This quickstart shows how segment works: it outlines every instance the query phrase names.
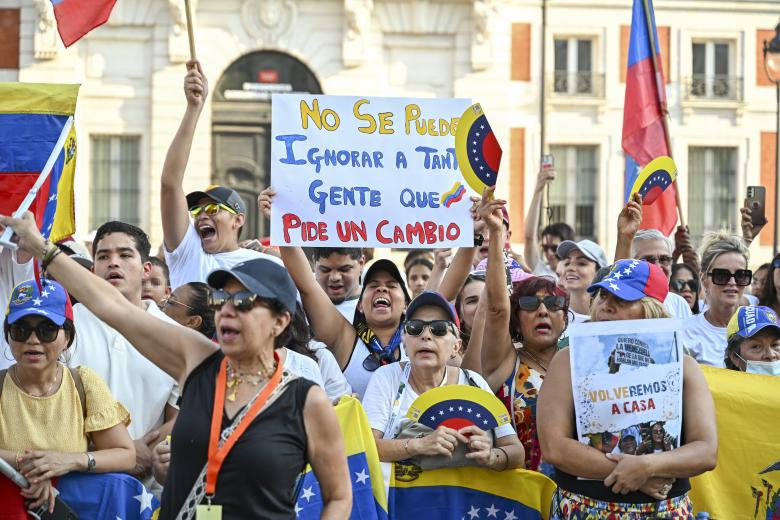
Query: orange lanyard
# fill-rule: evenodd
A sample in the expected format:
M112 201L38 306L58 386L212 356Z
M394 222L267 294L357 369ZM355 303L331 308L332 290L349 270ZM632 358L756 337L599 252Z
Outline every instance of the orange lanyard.
M215 493L217 477L223 463L229 452L268 400L271 394L280 383L283 370L282 364L276 352L273 353L277 366L272 376L241 421L237 427L226 440L223 445L219 447L226 389L227 369L227 357L223 358L218 374L216 385L210 433L206 479L206 487L205 492L207 499L213 497Z

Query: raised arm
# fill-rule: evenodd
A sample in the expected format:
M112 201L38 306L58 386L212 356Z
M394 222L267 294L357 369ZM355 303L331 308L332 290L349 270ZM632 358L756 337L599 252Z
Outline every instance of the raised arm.
M475 251L475 247L460 247L457 251L439 286L438 291L441 294L449 301L455 300L471 270Z
M538 244L538 231L543 195L546 186L555 180L556 172L553 167L540 169L535 187L533 196L527 212L524 233L524 258L529 268L533 270L540 261L540 254Z
M504 241L504 231L500 209L505 202L497 199L489 200L493 188L488 188L479 207L479 213L489 229L491 238L489 246L486 279L486 323L490 323L491 334L487 341L483 338L481 357L482 374L493 388L498 379L504 382L514 368L515 359L509 327L510 317L510 306L505 265L502 248Z
M326 344L331 351L343 370L349 361L357 336L354 328L335 307L321 286L317 283L305 254L300 247L280 247L280 253L283 262L300 293L302 302L316 339ZM258 198L258 208L266 218L271 218L271 212L272 200L276 193L271 186L262 191Z
M443 279L448 269L448 261L452 253L452 248L444 248L442 249L434 249L434 258L433 269L426 284L425 290L440 292L439 290Z
M208 83L202 72L199 61L192 60L187 63L188 72L184 82L184 91L187 102L187 107L179 128L168 150L163 167L161 178L161 215L165 248L169 251L174 251L185 237L189 224L188 209L182 183L188 160L198 119L203 108L208 92Z
M632 241L640 226L642 221L642 201L641 197L638 193L624 206L619 215L617 225L618 231L614 262L623 259L629 259L632 257L631 252Z
M682 261L694 269L694 274L697 275L700 271L700 263L698 255L696 251L693 247L688 226L678 226L678 227L675 233L675 249L673 253L675 260L680 256L682 257Z
M187 374L217 349L216 345L196 331L160 320L127 301L117 289L85 269L65 254L57 254L49 264L48 271L68 292L74 296L100 319L118 331L148 359L179 382L183 382ZM19 246L39 260L55 246L46 243L38 230L33 215L28 211L22 219L0 216L0 224L12 227L19 240Z

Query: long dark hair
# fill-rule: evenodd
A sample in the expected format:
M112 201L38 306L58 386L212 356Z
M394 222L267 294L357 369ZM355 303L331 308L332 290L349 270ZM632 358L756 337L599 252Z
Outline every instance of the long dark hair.
M518 303L519 298L525 296L532 296L541 291L551 295L565 297L564 312L564 328L568 326L569 322L569 293L556 284L552 278L541 276L534 276L513 284L513 291L510 297L510 335L514 341L522 341L521 326L519 314L520 309Z
M190 297L186 303L189 307L185 309L188 316L199 316L201 319L201 324L197 330L209 339L215 338L216 328L214 318L215 311L208 305L208 300L210 289L208 285L202 282L190 282L183 285L190 289Z
M687 269L692 275L698 286L700 287L701 285L699 274L693 267L686 263L674 263L671 268L670 285L671 289L671 283L678 271L682 269ZM699 299L699 290L694 295L694 304L691 308L693 314L700 314Z
M776 310L780 307L777 296L777 288L774 282L774 273L776 269L775 265L780 259L780 253L774 257L772 262L770 263L766 281L764 285L762 293L759 297L759 305L766 306Z

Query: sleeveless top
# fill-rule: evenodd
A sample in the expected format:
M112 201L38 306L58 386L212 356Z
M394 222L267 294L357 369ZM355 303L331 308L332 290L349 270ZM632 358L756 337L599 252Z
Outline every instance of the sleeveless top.
M371 353L368 347L360 338L356 336L356 342L349 360L343 372L344 376L360 400L362 400L370 380L373 375L373 371L366 370L363 366L365 360ZM400 346L400 361L408 360L402 343Z
M250 519L295 519L294 487L297 477L307 464L307 439L303 416L303 410L308 392L315 383L300 377L290 382L280 397L256 417L228 454L218 475L214 503L222 506L222 519L227 520ZM160 519L174 519L177 515L207 460L211 419L217 374L224 354L218 350L201 363L188 377L183 389L179 415L172 431L170 468L164 487ZM232 422L223 414L222 430Z
M536 424L536 408L538 396L544 377L540 372L524 363L517 357L514 370L496 393L497 397L503 402L512 419L517 435L525 450L525 467L530 470L539 471L542 455L538 438Z

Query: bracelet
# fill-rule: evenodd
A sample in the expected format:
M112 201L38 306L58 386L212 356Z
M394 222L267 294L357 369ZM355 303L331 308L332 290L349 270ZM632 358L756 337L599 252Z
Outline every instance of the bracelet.
M504 468L501 470L499 471L504 471L508 469L509 463L509 458L507 452L501 447L496 447L496 449L500 450L504 455L506 460Z
M51 263L58 255L63 251L56 246L53 246L47 251L43 259L41 264L42 272L43 276L46 277L47 271Z
M21 470L22 451L17 451L15 458L16 466L16 470L20 472Z
M411 457L412 456L409 450L408 446L411 439L407 439L404 441L403 448L407 455Z

